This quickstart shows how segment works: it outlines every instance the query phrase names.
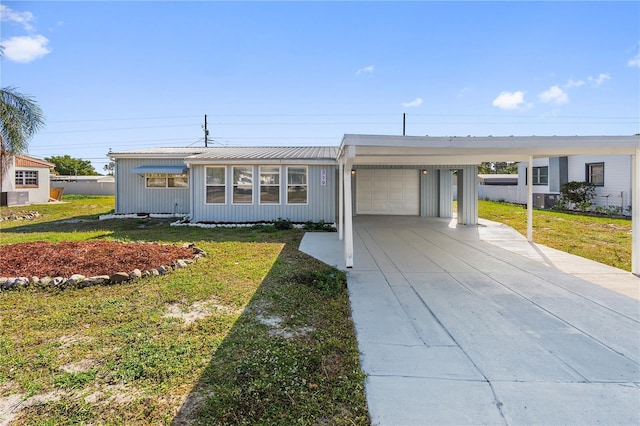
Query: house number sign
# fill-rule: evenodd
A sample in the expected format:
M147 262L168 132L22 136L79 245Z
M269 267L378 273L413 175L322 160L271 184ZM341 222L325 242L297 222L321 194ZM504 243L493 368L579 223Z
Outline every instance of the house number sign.
M327 182L327 178L326 169L322 169L321 168L320 179L321 186L326 186Z

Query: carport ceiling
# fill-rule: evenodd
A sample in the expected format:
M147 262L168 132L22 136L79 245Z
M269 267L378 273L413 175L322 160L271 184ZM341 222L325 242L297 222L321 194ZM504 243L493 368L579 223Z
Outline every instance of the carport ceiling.
M640 146L640 136L584 136L562 137L555 136L509 137L431 137L372 135L345 135L342 142L340 155L345 155L345 147L350 146L354 165L381 164L407 165L478 164L485 161L526 161L531 157L552 157L572 155L633 155Z

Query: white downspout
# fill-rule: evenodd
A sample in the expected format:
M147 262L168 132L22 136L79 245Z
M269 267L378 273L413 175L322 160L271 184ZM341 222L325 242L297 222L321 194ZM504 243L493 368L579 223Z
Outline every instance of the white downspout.
M527 239L529 242L533 242L533 157L529 156L528 160L527 169L527 229Z

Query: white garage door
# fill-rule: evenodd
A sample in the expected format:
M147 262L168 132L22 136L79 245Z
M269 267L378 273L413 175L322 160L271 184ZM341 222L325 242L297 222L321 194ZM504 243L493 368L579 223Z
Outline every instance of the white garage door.
M417 169L358 169L356 173L356 214L406 215L419 215L419 174Z

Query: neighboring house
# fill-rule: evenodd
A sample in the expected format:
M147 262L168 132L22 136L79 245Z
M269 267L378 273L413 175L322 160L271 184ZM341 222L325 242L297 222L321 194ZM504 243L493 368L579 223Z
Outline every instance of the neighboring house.
M17 205L35 203L45 203L49 201L50 195L50 186L49 177L50 171L55 165L40 159L22 155L19 155L14 157L2 182L2 197L0 201L0 205Z
M560 157L536 158L533 162L533 182L534 206L540 208L551 208L559 198L561 185L570 181L590 182L594 184L596 189L596 195L593 200L594 206L618 209L624 214L630 214L632 187L632 155L572 155ZM519 163L519 184L522 203L526 203L526 163Z

